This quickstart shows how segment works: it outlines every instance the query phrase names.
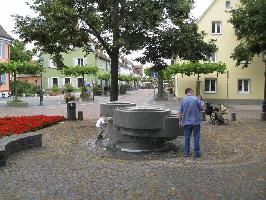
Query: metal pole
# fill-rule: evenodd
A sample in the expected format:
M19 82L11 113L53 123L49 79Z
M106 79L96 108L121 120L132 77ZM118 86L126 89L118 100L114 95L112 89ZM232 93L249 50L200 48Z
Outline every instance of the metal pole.
M229 71L227 71L227 108L228 106L229 102L228 104L229 94Z
M41 73L41 77L40 90L40 102L39 106L43 106L43 91L42 80L43 76L42 75L42 71Z

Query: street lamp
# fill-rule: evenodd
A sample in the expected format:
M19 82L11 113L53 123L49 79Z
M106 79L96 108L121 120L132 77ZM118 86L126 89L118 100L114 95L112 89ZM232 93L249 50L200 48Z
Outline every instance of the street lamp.
M41 71L41 76L39 77L41 77L40 88L40 102L39 106L43 106L44 105L43 102L43 82L42 81L43 77L42 74L43 75ZM43 68L43 64L44 60L42 56L41 58L40 56L39 61Z
M264 79L265 82L264 83L264 100L262 106L262 113L261 120L265 121L266 119L266 51L265 49L262 53L262 59L265 64L265 68L264 77L265 81Z

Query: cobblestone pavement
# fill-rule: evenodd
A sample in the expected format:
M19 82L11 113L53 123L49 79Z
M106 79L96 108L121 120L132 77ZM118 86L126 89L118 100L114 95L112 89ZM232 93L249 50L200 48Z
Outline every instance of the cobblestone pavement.
M231 122L229 126L212 126L205 122L202 126L202 147L203 157L194 160L193 156L185 159L182 155L182 136L173 142L178 148L167 153L155 154L127 154L115 152L111 152L94 145L96 135L94 115L87 115L86 121L70 122L65 122L40 130L43 135L43 147L16 153L9 158L6 167L0 167L0 199L6 200L13 199L23 200L38 199L125 199L159 199L208 199L212 200L217 199L241 199L246 200L266 198L266 133L266 123L255 119L250 120L243 118L235 122ZM147 98L153 94L151 90L141 90L136 93L119 97L123 101L131 101L140 104L147 104L171 106L169 102L154 103L151 98L147 103ZM97 116L97 103L85 105L91 105L90 109L94 109ZM253 113L258 111L251 109ZM34 110L30 112L38 112Z
M0 116L4 116L11 115L11 116L18 115L18 116L23 115L36 115L40 114L51 115L62 115L66 116L67 113L66 104L56 104L58 105L36 106L30 106L26 108L20 108L8 107L4 106L0 107ZM83 111L84 117L84 119L94 119L99 117L99 110L100 108L99 103L109 101L109 97L105 96L100 97L96 96L94 102L82 103L77 102L77 111ZM146 104L147 100L149 100L150 99L152 94L153 94L153 90L140 90L136 91L131 91L124 95L119 96L119 101L127 101L136 103L137 105L141 105Z

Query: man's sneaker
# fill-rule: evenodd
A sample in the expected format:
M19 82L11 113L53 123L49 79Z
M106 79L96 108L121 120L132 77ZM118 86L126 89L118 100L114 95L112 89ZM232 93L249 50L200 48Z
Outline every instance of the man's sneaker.
M189 155L185 154L184 157L189 157Z

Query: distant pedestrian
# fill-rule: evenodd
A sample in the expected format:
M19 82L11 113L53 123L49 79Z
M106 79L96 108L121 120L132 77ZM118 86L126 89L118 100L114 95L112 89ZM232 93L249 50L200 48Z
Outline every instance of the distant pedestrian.
M195 158L199 158L201 156L200 145L200 127L201 129L200 123L201 111L203 108L203 103L198 97L194 96L193 95L193 91L191 88L187 88L186 90L185 88L185 96L182 100L180 104L179 113L179 121L180 119L179 125L184 127L184 156L187 157L190 155L190 138L193 131L194 143L194 154Z

